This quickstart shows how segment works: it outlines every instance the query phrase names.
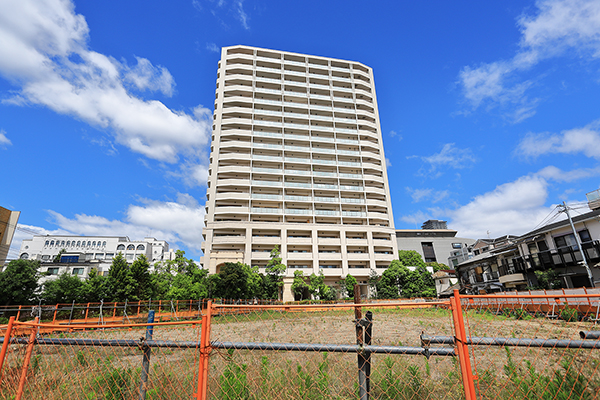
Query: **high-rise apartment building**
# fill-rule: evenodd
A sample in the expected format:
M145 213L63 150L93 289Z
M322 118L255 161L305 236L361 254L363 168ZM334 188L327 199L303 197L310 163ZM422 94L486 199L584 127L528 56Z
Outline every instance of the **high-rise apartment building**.
M215 274L223 262L240 262L265 268L274 245L279 245L283 262L288 266L283 300L293 300L290 288L294 271L300 269L306 276L322 271L327 283L333 283L350 274L363 284L363 294L367 294L366 282L372 271L382 272L396 256L397 248L372 69L357 62L243 46L223 47L218 70L207 195L202 264Z

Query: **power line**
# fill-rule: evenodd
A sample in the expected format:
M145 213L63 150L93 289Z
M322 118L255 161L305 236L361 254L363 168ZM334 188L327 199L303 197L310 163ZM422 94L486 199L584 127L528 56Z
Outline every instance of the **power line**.
M557 216L559 214L558 207L559 206L555 206L555 208L551 210L549 214L532 230L535 230L550 223L549 219L554 220ZM552 215L553 214L554 214L553 217ZM551 216L552 216L552 218L550 218Z

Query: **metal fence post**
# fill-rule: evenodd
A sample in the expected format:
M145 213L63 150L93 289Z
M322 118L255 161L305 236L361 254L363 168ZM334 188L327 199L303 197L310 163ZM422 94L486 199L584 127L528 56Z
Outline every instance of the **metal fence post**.
M9 321L5 335L4 341L0 353L0 383L1 385L2 377L2 373L4 361L6 357L7 352L9 343L11 338L12 331L15 318L14 316L11 316L9 320Z
M369 347L372 343L372 325L373 315L371 311L366 311L365 318L367 322L367 325L365 329L365 344ZM365 351L366 365L366 384L367 394L370 395L370 387L371 365L371 351Z
M33 351L33 347L36 339L36 335L38 326L39 317L35 317L34 324L32 327L31 332L26 351L25 357L22 368L21 373L19 384L15 398L15 400L20 400L22 397L28 369L31 357Z
M209 357L211 348L210 343L210 326L212 306L212 300L207 302L206 314L202 318L199 365L198 376L198 384L196 396L197 400L206 400L208 393L208 373Z
M454 289L454 296L451 300L452 312L456 337L455 340L458 353L465 396L466 400L476 400L476 395L470 361L465 328L459 291Z
M369 396L368 391L367 364L366 355L363 350L358 352L357 356L358 372L359 398L361 400L368 400ZM357 345L362 347L364 343L363 332L363 328L361 324L362 314L362 308L359 306L355 306L355 313L356 335ZM359 304L361 301L360 290L360 286L356 284L354 287L354 300L355 304Z
M144 352L143 356L143 360L141 374L141 381L139 391L139 399L144 400L146 397L147 388L148 386L147 382L148 380L150 363L151 349L148 345L144 344L143 347ZM152 340L153 332L153 325L148 325L146 331L145 340ZM150 309L148 316L147 324L151 324L154 323L154 311Z

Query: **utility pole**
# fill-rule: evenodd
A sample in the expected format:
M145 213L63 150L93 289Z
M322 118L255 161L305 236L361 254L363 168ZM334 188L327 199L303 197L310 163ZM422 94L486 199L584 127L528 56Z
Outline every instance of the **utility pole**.
M566 214L568 218L570 224L578 247L581 254L583 260L583 264L587 272L590 283L594 288L595 286L593 278L592 273L588 265L585 254L583 250L581 242L570 215L568 206L566 204L563 200L563 205L558 205L558 207L561 207Z

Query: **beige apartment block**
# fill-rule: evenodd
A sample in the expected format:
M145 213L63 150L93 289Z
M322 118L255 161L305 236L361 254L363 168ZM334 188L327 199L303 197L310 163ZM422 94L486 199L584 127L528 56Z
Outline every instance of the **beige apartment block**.
M264 269L274 246L278 245L287 268L283 300L294 300L290 288L294 271L301 270L306 276L322 271L330 285L351 274L361 283L363 295L368 295L367 280L372 271L381 273L397 255L397 246L372 69L358 62L243 46L223 47L218 71L206 206L202 264L211 273L217 273L224 262L239 261Z

